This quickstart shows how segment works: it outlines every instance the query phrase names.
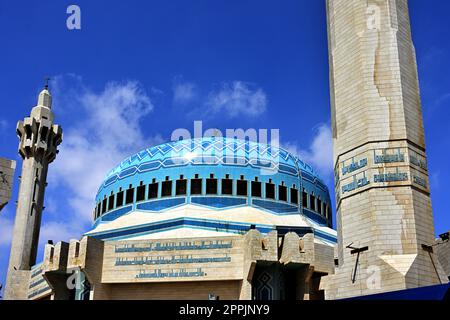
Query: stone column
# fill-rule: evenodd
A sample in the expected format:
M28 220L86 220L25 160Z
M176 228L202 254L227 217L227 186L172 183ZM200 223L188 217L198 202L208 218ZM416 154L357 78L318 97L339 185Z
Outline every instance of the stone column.
M445 279L439 264L436 271L428 254L421 246L434 244L434 232L421 105L415 53L411 33L407 0L327 0L327 8L329 43L330 82L336 190L339 265L334 276L327 278L323 285L328 299L343 298L438 284ZM357 264L357 254L351 251L365 246L368 250L360 254ZM432 254L436 264L436 256Z
M55 158L58 152L57 147L62 141L62 129L54 123L54 116L51 109L52 99L47 87L39 94L37 106L32 109L30 117L26 117L23 121L19 121L17 125L17 133L20 140L19 147L19 153L23 160L19 191L10 257L7 281L5 289L5 299L25 299L26 297L18 293L25 291L20 288L25 284L15 280L17 277L13 275L18 271L27 271L35 264L45 192L48 166Z

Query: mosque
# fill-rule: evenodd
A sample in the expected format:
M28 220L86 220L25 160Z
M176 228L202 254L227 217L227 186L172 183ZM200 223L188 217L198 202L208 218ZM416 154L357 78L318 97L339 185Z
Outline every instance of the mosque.
M93 226L78 240L46 244L43 261L35 263L48 169L57 156L57 148L62 142L62 128L56 124L52 110L52 96L46 85L30 115L18 123L19 150L23 163L5 294L6 299L54 300L167 299L315 300L348 298L444 284L450 274L448 234L435 243L423 125L414 48L412 44L407 0L348 1L344 0L326 0L330 56L330 81L335 173L335 199L331 199L328 188L311 166L282 148L244 139L215 137L180 140L150 147L125 159L108 173L98 189L93 210ZM337 233L333 228L331 201L335 201L337 209ZM365 23L373 11L378 15L373 25Z
M93 228L85 234L82 240L46 246L44 262L32 267L26 299L48 298L67 299L74 295L81 299L89 292L91 299L125 299L129 298L164 299L187 297L194 299L206 299L213 297L224 299L302 299L306 296L320 298L319 278L333 271L336 233L331 227L331 199L326 185L309 165L285 150L245 140L212 137L171 142L146 149L126 159L108 173L99 189L93 214ZM83 274L80 288L67 289L66 283L72 270ZM47 89L41 95L49 94Z

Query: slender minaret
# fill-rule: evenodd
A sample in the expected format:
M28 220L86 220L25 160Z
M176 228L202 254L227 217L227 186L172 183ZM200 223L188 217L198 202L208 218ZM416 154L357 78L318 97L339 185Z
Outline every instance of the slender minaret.
M37 105L32 109L30 117L26 117L23 121L19 121L17 125L17 133L20 140L19 147L19 153L23 160L15 222L13 232L7 280L5 291L5 299L27 299L29 269L35 264L37 251L46 184L47 173L49 164L54 160L58 152L57 147L62 141L62 130L60 126L54 124L54 115L51 109L52 99L47 83L44 89L40 92Z
M447 282L431 245L435 240L430 194L424 133L415 51L412 40L407 0L327 0L331 99L337 211L338 247L338 265L335 275L325 278L322 286L328 299L342 298L432 285Z

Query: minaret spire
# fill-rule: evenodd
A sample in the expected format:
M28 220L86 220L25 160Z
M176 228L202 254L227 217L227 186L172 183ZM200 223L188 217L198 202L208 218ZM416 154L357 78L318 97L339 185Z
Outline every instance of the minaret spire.
M37 105L31 111L30 116L18 122L16 131L20 140L19 145L19 153L23 160L20 184L9 264L7 280L5 291L5 299L27 299L27 281L23 281L29 276L31 267L35 264L41 223L41 217L43 208L48 168L49 164L54 161L58 152L57 147L62 141L62 128L54 123L54 115L51 109L52 98L48 88L48 79L47 77L44 89L39 93Z
M45 81L44 89L47 90L48 90L49 85L47 84L49 84L49 80L51 80L51 78L49 77L47 77L44 79Z
M49 90L49 80L51 80L51 78L47 77L45 79L45 83L44 88L40 93L38 97L38 101L37 106L43 106L47 108L51 109L52 101L52 97Z

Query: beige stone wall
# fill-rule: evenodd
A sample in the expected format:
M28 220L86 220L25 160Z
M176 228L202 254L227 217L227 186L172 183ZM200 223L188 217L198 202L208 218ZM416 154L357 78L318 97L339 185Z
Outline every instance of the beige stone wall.
M439 262L443 268L445 273L449 278L450 276L450 241L448 241L444 243L440 240L438 240L437 243L436 250Z
M407 0L327 0L329 43L330 76L337 207L338 247L339 265L335 275L327 278L322 285L329 299L349 297L435 284L444 278L442 267L435 271L430 257L422 248L422 244L430 245L434 243L434 231L425 148L422 114L414 46L411 35ZM368 246L369 250L360 254L356 275L354 275L357 254L351 254L348 245L357 248Z
M51 296L52 292L51 288L44 277L44 264L40 264L32 268L32 269L29 273L29 285L27 282L27 286L28 292L26 298L27 299L37 300L41 299L45 297Z
M297 270L297 299L308 299L320 297L319 289L320 277L333 271L334 247L317 240L312 232L300 237L293 232L280 237L276 231L264 235L256 230L250 230L244 235L221 237L138 240L104 241L85 236L80 241L72 240L68 243L60 242L54 245L46 244L43 263L31 271L32 275L21 281L24 287L29 288L29 298L34 300L51 296L52 300L66 299L71 295L66 285L74 270L83 272L91 286L90 300L126 299L208 299L209 293L226 300L252 300L252 284L254 272L257 265L274 265L291 270ZM202 268L203 275L192 277L136 277L142 270L157 269L172 270ZM225 255L231 257L229 261L176 263L168 260L175 258L221 257ZM198 245L212 243L233 244L223 248L174 248L173 245ZM153 263L122 265L117 261L141 261L141 259L165 259L166 263L151 264ZM133 250L119 250L124 248L133 248Z
M126 300L130 299L135 300L183 300L187 299L198 300L207 300L209 294L213 294L217 296L222 300L238 300L241 286L241 281L202 281L201 283L197 282L183 282L173 283L175 282L157 283L115 284L106 285L109 293L106 299L113 300Z
M14 177L14 173L16 166L16 162L11 160L0 158L0 210L10 201L11 197L12 190Z
M151 282L169 282L225 280L243 280L243 236L235 237L217 237L213 239L203 238L185 238L165 240L109 241L105 243L104 248L102 275L102 283ZM210 245L225 245L225 248L209 248ZM200 249L188 249L191 245ZM201 249L203 244L208 249Z
M334 133L335 143L335 161L341 154L370 141L384 141L400 139L406 139L423 148L424 144L421 106L418 85L414 48L412 44L406 0L370 0L366 1L328 0L329 40L331 84Z

